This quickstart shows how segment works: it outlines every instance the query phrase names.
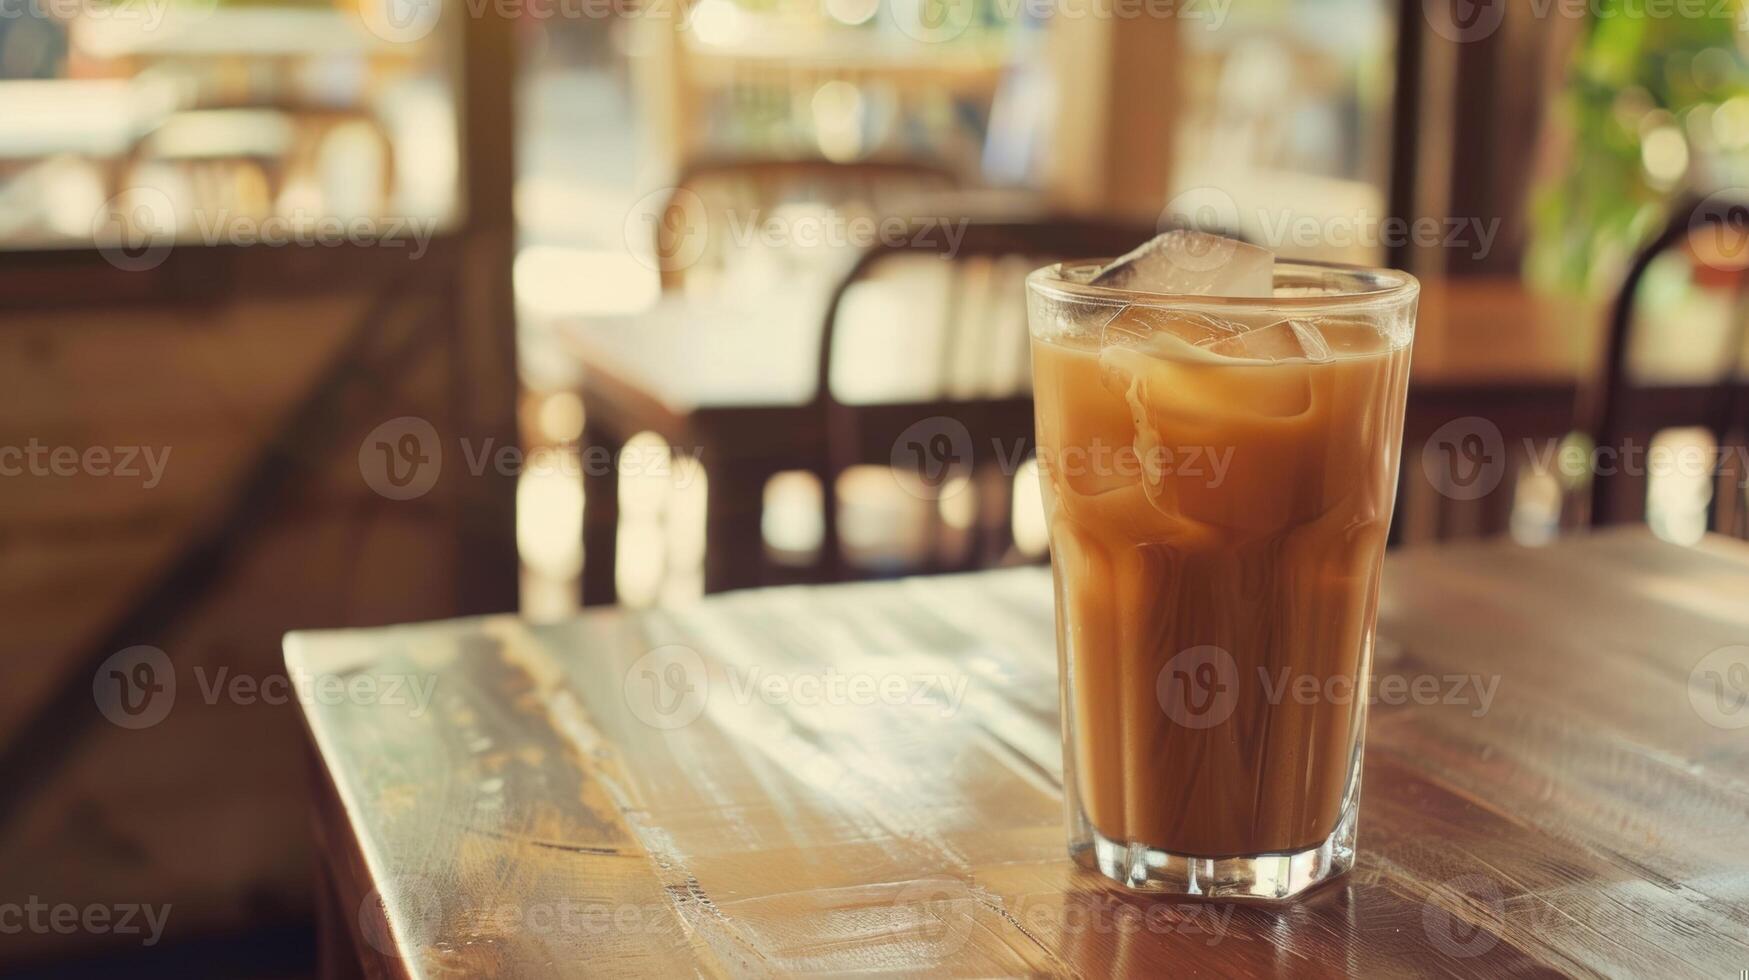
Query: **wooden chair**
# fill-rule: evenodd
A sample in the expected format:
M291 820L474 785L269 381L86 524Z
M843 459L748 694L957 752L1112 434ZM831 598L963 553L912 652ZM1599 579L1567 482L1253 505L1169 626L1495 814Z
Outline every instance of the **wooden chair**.
M681 288L689 274L722 269L734 244L724 224L729 218L757 219L762 212L790 201L864 208L876 216L905 213L904 201L909 196L949 190L959 185L958 177L947 167L926 161L898 160L870 160L847 162L805 158L801 159L701 159L684 166L654 228L654 243L663 289Z
M1676 208L1664 230L1635 259L1613 306L1602 367L1581 415L1598 446L1621 447L1632 439L1645 446L1659 431L1680 426L1703 426L1721 449L1742 448L1749 425L1749 385L1739 371L1749 316L1749 255L1740 254L1749 244L1749 201L1725 201L1715 196L1704 201L1690 200ZM1733 298L1730 322L1723 346L1726 362L1717 366L1717 376L1709 382L1657 385L1639 383L1629 362L1635 317L1635 302L1647 274L1661 257L1681 249L1697 261L1702 278L1731 291ZM1591 487L1589 518L1593 526L1641 520L1645 511L1646 476L1635 472L1595 477ZM1741 535L1749 534L1749 515L1745 514L1744 480L1740 455L1726 454L1716 476L1709 523L1714 530Z
M820 475L825 509L821 565L826 579L845 578L847 567L839 531L838 479L853 465L916 463L923 496L940 492L949 474L968 478L967 492L979 492L984 502L966 547L949 556L936 547L917 571L944 571L998 564L1010 554L1012 544L1006 502L1012 467L1032 455L1034 432L1023 278L1028 271L1057 260L1119 255L1154 234L1154 228L1131 223L1076 220L1052 220L1020 223L967 223L956 249L944 235L924 236L925 246L889 244L866 251L836 291L825 315L816 402L826 436L826 467ZM933 296L888 282L886 289L905 289L900 305L907 319L932 316L940 320L932 348L882 352L904 362L905 374L928 390L907 392L900 399L848 398L833 379L845 346L844 320L855 296L901 261L947 263ZM930 508L931 542L939 542L941 529L938 509Z

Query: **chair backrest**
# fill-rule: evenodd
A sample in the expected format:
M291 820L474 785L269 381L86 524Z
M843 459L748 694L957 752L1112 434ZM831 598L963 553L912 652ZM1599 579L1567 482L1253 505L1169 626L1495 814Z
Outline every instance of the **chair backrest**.
M721 268L733 243L731 221L757 221L770 209L792 202L858 209L876 215L902 213L905 198L950 189L960 183L954 171L938 163L909 160L872 160L841 162L822 159L701 159L684 166L653 230L663 289L680 288L689 271Z
M917 416L952 415L981 446L994 437L1019 459L1029 453L1033 431L1024 277L1039 266L1063 259L1108 257L1122 254L1154 234L1152 225L1072 219L998 222L951 219L886 237L864 252L831 296L822 330L816 398L828 444L825 479L826 537L820 565L827 580L843 577L848 568L836 537L836 476L855 464L887 462L904 429L918 421ZM1013 558L1008 499L1011 475L986 466L970 474L981 500L970 538L956 558L935 552L913 571L948 571L990 566ZM857 369L846 381L876 381L855 386L871 390L840 392L833 383L834 362L842 360ZM848 312L859 327L880 326L874 337L865 329L847 345L843 330ZM939 542L940 510L929 507L930 539ZM871 341L873 350L855 348Z
M845 340L841 330L859 292L885 272L908 263L913 280L890 292L908 324L927 322L933 326L935 350L907 352L907 375L913 382L928 385L931 397L905 397L915 401L963 400L1024 395L1028 392L1024 276L1035 268L1059 260L1108 257L1122 254L1156 233L1153 226L1135 222L1061 218L1036 221L994 222L969 220L918 228L903 237L896 235L866 251L833 293L826 309L820 352L817 398L827 405L843 402L845 393L834 389L833 368Z
M1745 429L1749 429L1749 388L1743 375L1745 326L1749 319L1749 202L1715 198L1686 202L1675 208L1665 228L1634 260L1613 305L1601 367L1580 414L1597 446L1619 449L1637 443L1642 447L1658 432L1675 427L1704 427L1721 450L1742 446ZM1643 379L1635 356L1654 352L1635 334L1641 288L1662 258L1687 253L1697 271L1696 280L1729 292L1728 320L1717 344L1715 358L1672 379ZM1640 519L1645 488L1644 474L1626 466L1593 477L1590 517L1593 526ZM1720 451L1712 504L1713 529L1742 534L1749 529L1744 513L1742 455ZM1685 336L1682 352L1690 355L1698 345Z

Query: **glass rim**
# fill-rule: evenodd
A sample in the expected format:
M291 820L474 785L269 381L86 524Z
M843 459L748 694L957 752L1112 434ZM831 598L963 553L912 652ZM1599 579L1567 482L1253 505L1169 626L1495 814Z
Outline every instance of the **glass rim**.
M1278 286L1284 272L1328 281L1339 276L1357 288L1296 295L1276 295L1268 297L1228 297L1183 293L1163 293L1080 282L1063 276L1064 268L1105 265L1111 259L1078 259L1061 261L1032 270L1026 277L1027 288L1056 300L1109 305L1239 310L1286 309L1306 310L1382 306L1418 297L1421 285L1414 275L1396 269L1311 260L1276 259L1274 272Z

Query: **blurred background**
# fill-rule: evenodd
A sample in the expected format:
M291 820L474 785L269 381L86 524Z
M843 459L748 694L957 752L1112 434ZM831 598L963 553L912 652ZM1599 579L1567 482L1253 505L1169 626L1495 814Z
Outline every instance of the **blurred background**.
M1394 544L1506 534L1533 546L1599 523L1642 522L1673 542L1745 530L1743 285L1749 244L1749 40L1738 0L1524 4L1468 0L0 0L0 618L0 969L38 975L310 976L317 968L308 758L278 648L283 632L518 610L545 620L594 604L677 604L720 589L958 570L1047 560L1031 433L1021 276L1050 259L1111 255L1164 227L1219 229L1295 257L1405 267L1424 281ZM59 906L164 908L161 931L55 927ZM129 683L176 681L176 710L155 717ZM162 657L169 674L133 675L142 658Z

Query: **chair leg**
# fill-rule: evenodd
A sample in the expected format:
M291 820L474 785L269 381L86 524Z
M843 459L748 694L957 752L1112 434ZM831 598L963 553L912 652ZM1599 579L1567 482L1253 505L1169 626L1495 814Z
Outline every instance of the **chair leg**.
M976 567L981 568L997 567L1005 563L1013 550L1013 489L1014 475L1007 467L987 467L978 485L981 496L978 511L978 524L981 540L977 542Z
M842 582L846 577L846 565L839 533L839 500L837 490L838 472L831 464L824 464L813 470L821 485L822 515L822 538L817 565L822 582Z
M761 522L765 482L772 472L770 466L743 461L720 461L712 467L707 458L707 495L705 573L704 589L707 594L764 584L766 563Z
M624 442L617 435L587 430L585 437L583 485L584 491L582 601L584 606L611 605L617 601L617 586L616 582L619 509L618 493L619 457ZM608 465L599 465L604 459Z
M1730 536L1749 537L1749 500L1746 496L1746 486L1749 482L1749 467L1745 467L1741 447L1733 447L1726 443L1721 443L1721 462L1715 479L1712 521L1714 531Z

